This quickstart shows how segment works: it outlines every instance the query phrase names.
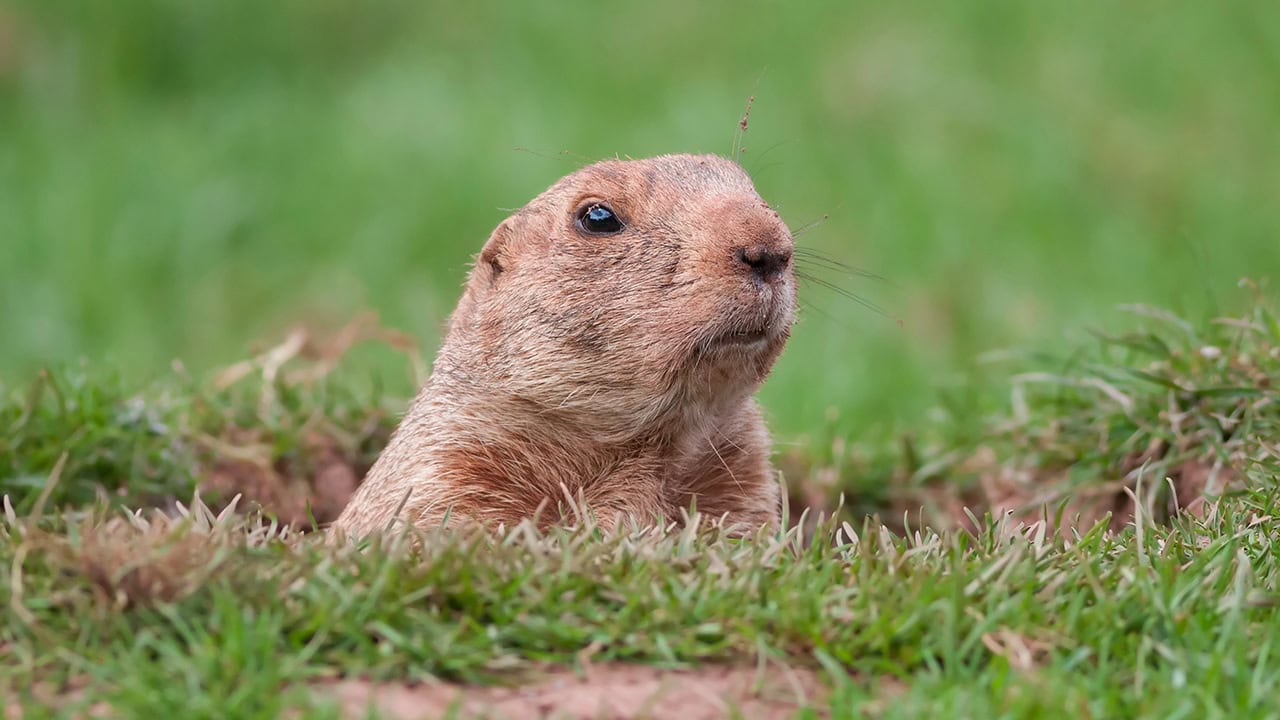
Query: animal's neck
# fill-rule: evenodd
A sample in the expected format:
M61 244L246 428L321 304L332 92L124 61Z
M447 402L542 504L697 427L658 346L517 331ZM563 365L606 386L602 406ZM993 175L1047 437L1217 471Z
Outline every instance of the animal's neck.
M690 412L687 406L681 407L682 412L653 412L649 410L592 415L577 409L543 405L524 397L504 393L499 387L443 386L428 387L410 414L429 425L423 435L446 438L505 457L517 465L549 470L552 462L569 474L590 474L614 462L651 459L653 463L680 465L689 454L703 451L724 409L712 416L709 412Z

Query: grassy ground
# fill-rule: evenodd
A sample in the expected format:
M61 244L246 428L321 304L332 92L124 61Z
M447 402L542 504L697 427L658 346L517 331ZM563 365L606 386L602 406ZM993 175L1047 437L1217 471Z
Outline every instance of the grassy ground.
M976 535L923 531L907 539L868 527L849 538L822 528L810 548L786 539L740 544L687 534L604 540L573 536L426 540L423 553L380 548L357 554L243 529L242 521L199 521L169 531L71 522L72 533L54 523L9 526L2 552L11 577L5 635L11 659L3 671L14 686L47 693L72 677L84 704L105 703L125 717L153 717L180 707L186 717L277 717L288 707L325 713L314 684L339 672L393 680L435 677L472 681L512 680L547 663L643 662L674 666L729 661L818 668L832 691L819 708L884 717L1274 717L1279 678L1275 532L1280 503L1273 488L1233 498L1202 519L1108 535L1101 526L1081 535L1060 536L998 524Z
M590 668L671 668L748 667L757 679L795 678L814 714L884 717L1277 717L1277 557L1280 335L1268 282L1280 277L1279 5L1265 3L1018 7L1002 2L793 5L656 2L624 8L582 0L546 5L330 0L183 2L176 0L7 0L0 4L0 485L6 500L0 547L0 703L31 718L110 708L119 716L262 717L339 715L336 675L399 685L435 678L470 686ZM798 331L764 390L796 525L786 536L732 543L707 528L601 539L588 528L545 536L431 537L419 546L329 547L301 531L333 517L380 448L433 347L471 255L504 214L589 158L681 151L729 152L747 95L756 95L742 161L809 249L882 279L815 260Z
M1280 675L1276 533L1280 528L1280 322L1262 303L1244 315L1201 326L1144 308L1148 329L1081 349L1070 366L1041 357L1012 379L1009 409L975 429L945 422L896 447L849 445L789 476L795 513L834 509L826 522L797 517L789 533L745 542L722 539L708 526L603 537L588 527L541 536L522 526L507 536L434 535L344 549L226 507L210 480L230 460L265 472L232 471L249 494L296 482L313 501L331 464L360 468L374 453L396 403L341 393L342 369L316 383L296 379L327 361L297 356L267 384L253 363L223 378L229 388L204 388L176 379L136 392L95 377L50 376L9 395L1 411L6 521L0 535L0 598L5 616L1 676L6 703L57 713L88 709L146 718L178 706L190 717L337 716L331 681L340 676L383 682L442 680L469 684L520 681L566 664L582 672L619 662L694 669L712 663L747 664L765 678L787 670L816 676L821 689L806 697L812 712L880 717L1274 717ZM843 508L829 504L836 490L879 472L880 493L862 492ZM104 505L123 500L168 508L122 516ZM176 502L198 485L213 493L210 504ZM290 508L286 494L257 495L268 511Z

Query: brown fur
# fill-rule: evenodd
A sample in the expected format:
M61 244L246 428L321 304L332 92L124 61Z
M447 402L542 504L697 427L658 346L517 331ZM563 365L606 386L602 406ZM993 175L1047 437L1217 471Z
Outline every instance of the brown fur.
M769 460L769 439L753 394L782 350L794 317L795 283L791 261L792 239L787 227L757 194L747 174L736 163L714 156L673 155L641 160L599 162L568 175L497 227L477 258L432 372L389 444L334 527L351 535L364 535L404 520L425 528L453 517L512 526L546 503L553 522L566 492L582 499L606 529L629 517L641 522L677 517L691 505L750 530L779 523L779 492ZM601 237L581 232L576 213L594 201L607 203L627 227L620 234ZM762 276L747 261L765 251L783 262L780 271ZM733 333L758 333L753 342L726 341Z

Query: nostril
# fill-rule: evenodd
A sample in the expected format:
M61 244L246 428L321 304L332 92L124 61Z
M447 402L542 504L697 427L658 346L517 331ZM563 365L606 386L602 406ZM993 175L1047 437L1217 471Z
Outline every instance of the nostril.
M774 260L777 265L777 270L780 271L785 269L789 263L792 257L792 251L788 248L786 249L781 249L773 252Z
M763 245L756 245L748 247L740 247L736 248L737 259L751 270L756 277L766 281L775 279L785 270L791 258L791 251L787 249L776 249Z

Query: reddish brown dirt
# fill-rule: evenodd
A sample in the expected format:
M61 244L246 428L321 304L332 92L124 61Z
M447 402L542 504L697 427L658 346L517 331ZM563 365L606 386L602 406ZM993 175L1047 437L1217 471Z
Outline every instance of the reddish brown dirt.
M305 438L302 456L306 462L273 461L268 448L251 431L228 431L225 445L236 449L235 455L225 454L216 460L200 484L203 493L227 500L237 495L243 495L242 506L260 506L284 523L298 527L309 527L311 518L322 524L335 520L358 485L363 468L357 468L354 460L343 453L335 440L321 433L311 433Z
M756 668L714 666L675 671L635 665L615 664L592 666L583 673L557 670L533 684L506 688L463 686L445 683L410 686L392 683L380 684L357 680L343 680L318 687L321 693L338 701L344 717L363 718L371 707L390 720L412 720L447 717L522 720L552 718L568 720L587 719L629 720L643 718L689 720L709 720L733 717L768 720L791 718L804 707L822 708L826 694L814 671L770 666L761 671Z

